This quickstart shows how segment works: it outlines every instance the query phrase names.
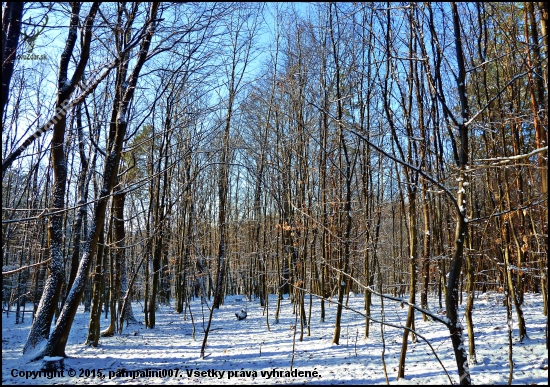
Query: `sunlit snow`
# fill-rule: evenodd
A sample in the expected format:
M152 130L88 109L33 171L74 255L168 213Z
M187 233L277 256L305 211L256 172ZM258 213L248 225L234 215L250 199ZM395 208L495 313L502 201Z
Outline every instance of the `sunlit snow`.
M313 299L310 337L304 331L304 340L300 342L300 322L294 330L296 318L292 313L292 305L286 296L282 303L279 324L274 323L276 296L270 296L269 319L271 331L267 330L266 319L258 300L247 301L241 296L229 296L219 310L215 310L204 359L199 358L204 329L208 320L208 308L195 299L191 304L196 331L195 341L190 315L176 314L171 306L161 305L158 310L155 329L148 330L141 324L133 324L124 328L123 334L101 339L98 348L84 346L90 316L80 307L69 339L63 377L37 377L42 362L29 363L20 356L30 325L30 314L25 315L25 323L15 325L15 312L2 316L2 384L292 384L385 384L381 355L382 347L379 324L372 323L369 338L364 340L364 317L349 310L343 310L340 345L332 344L336 304L326 302L326 323L320 322L320 300ZM505 307L499 293L478 294L473 314L478 365L470 365L472 384L506 384L508 377L508 344ZM514 339L514 384L548 384L548 354L544 341L545 317L542 313L541 295L526 294L523 305L529 338L522 343ZM385 358L390 384L449 384L448 378L425 342L409 343L405 368L406 379L396 380L403 330L385 326ZM449 333L443 323L425 322L417 312L415 324L417 331L429 340L455 383L459 381ZM408 309L385 299L385 322L399 325L405 322ZM363 294L349 297L348 307L363 312ZM380 299L373 295L372 317L380 318ZM133 303L135 317L143 322L142 304ZM247 320L237 321L234 314L244 308L248 310ZM430 298L430 308L441 313L436 299ZM296 339L293 368L291 372L293 339ZM102 314L102 330L110 323ZM464 330L464 347L468 346L467 334ZM306 312L309 308L309 296L306 295ZM68 377L69 370L74 370L76 376ZM158 372L165 373L167 377L158 377ZM463 317L463 304L459 312Z

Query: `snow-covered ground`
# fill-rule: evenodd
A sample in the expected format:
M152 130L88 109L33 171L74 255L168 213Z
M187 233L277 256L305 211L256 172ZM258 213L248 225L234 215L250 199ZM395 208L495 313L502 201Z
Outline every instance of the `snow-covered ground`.
M155 329L146 330L142 324L134 324L124 328L123 334L101 339L98 348L84 346L90 316L81 309L78 313L69 339L63 374L53 375L38 374L42 362L30 363L20 356L31 322L28 317L23 324L15 325L15 313L2 314L2 384L286 384L386 384L382 362L382 344L379 324L373 322L369 339L363 340L364 317L344 309L340 345L332 344L336 304L327 305L327 322L320 322L320 301L314 298L311 322L311 337L305 332L303 341L299 342L300 328L294 331L295 317L292 306L287 298L282 303L279 324L274 324L275 296L270 297L269 315L270 331L258 300L247 301L241 296L229 296L220 310L215 311L204 359L200 358L203 330L208 321L208 308L196 300L191 304L197 335L192 339L193 325L189 315L175 314L172 307L162 306L158 309ZM498 294L479 295L475 302L474 318L478 364L470 366L473 384L507 384L509 370L506 313ZM545 322L540 295L525 295L524 309L529 338L520 343L515 339L513 347L514 369L514 384L548 384L548 352L545 346ZM425 342L409 343L405 379L396 380L402 337L402 329L385 327L385 360L390 384L449 384L449 379ZM423 321L421 314L416 314L416 330L429 340L455 384L459 383L448 330L440 323ZM386 322L404 325L407 310L398 303L385 300ZM348 306L363 311L363 296L351 295ZM379 298L373 296L374 304L372 316L380 317ZM239 322L235 316L243 307L248 310L248 318ZM143 322L140 303L134 303L134 314ZM102 330L109 322L102 317ZM310 299L306 295L306 313ZM436 300L430 300L435 311ZM296 332L294 354L293 341Z

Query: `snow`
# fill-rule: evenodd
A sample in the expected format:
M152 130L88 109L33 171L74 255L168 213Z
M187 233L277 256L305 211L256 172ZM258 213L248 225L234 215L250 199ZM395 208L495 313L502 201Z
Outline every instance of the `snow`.
M77 313L66 351L65 370L54 373L40 372L42 361L30 363L20 355L31 324L30 314L26 314L24 323L15 325L15 312L2 317L2 384L279 384L385 384L381 355L382 347L379 324L372 323L368 340L363 339L364 317L349 310L343 310L340 345L332 345L336 305L326 302L326 323L320 322L320 300L313 299L310 337L304 331L304 340L300 342L300 321L294 331L296 317L287 296L282 300L278 324L274 323L276 299L272 294L269 300L269 332L258 299L248 302L241 296L229 296L219 310L215 310L204 359L199 358L204 328L208 320L209 310L196 299L191 303L197 338L192 339L193 327L188 311L186 321L183 315L175 313L172 306L160 305L155 329L145 329L142 324L134 324L124 328L123 334L101 339L97 348L82 345L86 338L89 316L81 307ZM470 365L472 384L506 384L509 370L506 312L498 293L486 293L476 298L473 314L478 364ZM543 315L541 295L526 294L523 306L529 337L522 343L516 341L518 329L514 329L514 384L548 384L548 353L546 349L544 332L546 319ZM386 325L384 329L386 346L385 357L390 384L448 384L449 380L425 342L409 343L405 367L405 379L396 380L403 331ZM416 330L429 340L455 383L459 380L448 330L442 323L423 321L420 313L416 313ZM385 299L385 322L400 325L406 320L407 308ZM363 297L349 297L348 307L363 312ZM373 296L372 317L380 318L380 297ZM142 303L133 303L135 317L143 322ZM238 321L233 314L244 308L248 310L247 320ZM429 300L433 310L438 309L436 297ZM468 347L467 332L463 331L464 349ZM297 341L291 369L293 338ZM101 318L102 330L108 325L109 319ZM309 308L309 296L306 294L306 312ZM464 304L459 307L462 320Z
M64 358L60 356L49 357L51 356L44 356L43 359L45 361L58 361L62 359Z

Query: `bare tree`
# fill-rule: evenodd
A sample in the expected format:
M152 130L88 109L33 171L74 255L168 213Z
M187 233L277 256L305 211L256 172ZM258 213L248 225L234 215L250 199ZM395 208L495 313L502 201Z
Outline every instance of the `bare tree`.
M230 154L229 139L235 101L237 94L242 87L242 82L251 59L253 47L253 41L258 25L258 14L256 13L258 6L250 7L246 6L238 7L236 11L235 19L230 21L227 27L230 38L230 48L228 62L225 66L228 79L228 85L227 108L224 121L224 130L222 136L218 183L218 218L219 238L214 296L212 307L201 350L201 357L204 357L207 339L214 309L218 309L222 302L226 263L227 241L227 219L226 215L229 185L229 162Z
M117 75L115 106L112 117L109 133L108 145L103 173L103 185L101 191L101 196L95 208L92 223L84 249L75 281L46 346L35 358L46 356L65 356L65 349L72 324L81 298L84 291L85 281L91 261L97 252L98 242L103 232L104 223L107 204L116 179L122 147L128 123L126 119L128 105L132 100L141 69L147 58L148 52L157 22L158 3L152 3L142 36L138 54L133 70L127 75L128 61L121 62Z
M44 289L35 319L23 350L24 354L48 338L53 315L56 309L62 283L64 279L62 246L63 240L63 211L65 203L67 172L67 162L64 148L65 144L66 118L65 105L82 76L88 60L92 33L91 29L100 4L99 2L94 2L91 7L89 13L84 22L81 55L71 79L68 78L68 72L69 64L78 36L77 32L80 21L79 17L81 4L76 2L72 4L69 34L60 61L58 79L58 92L56 100L56 108L60 115L59 119L54 125L52 143L52 164L54 172L53 204L51 212L56 212L50 219L48 229L48 236L50 248L51 261L49 265L50 273Z
M18 44L21 31L21 23L25 2L5 2L2 11L2 89L0 117L2 121L2 133L4 130L4 113L8 100L11 80L15 63Z

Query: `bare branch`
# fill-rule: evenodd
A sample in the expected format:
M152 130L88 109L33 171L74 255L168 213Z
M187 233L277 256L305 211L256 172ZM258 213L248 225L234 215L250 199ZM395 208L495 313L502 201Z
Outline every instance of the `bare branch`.
M42 265L49 263L52 259L53 258L50 258L46 260L45 261L30 265L26 266L16 269L10 271L2 272L2 276L6 276L10 275L15 274L24 270L34 267Z

